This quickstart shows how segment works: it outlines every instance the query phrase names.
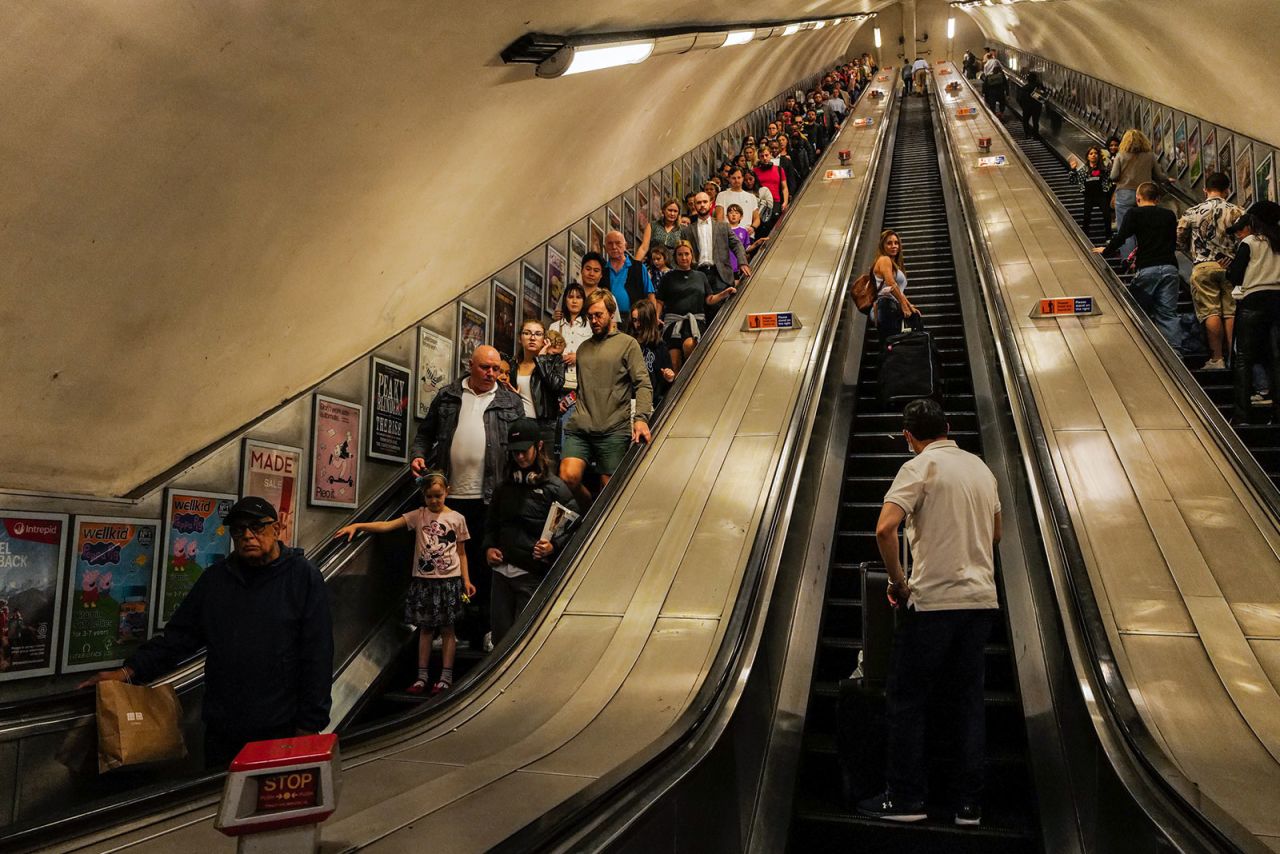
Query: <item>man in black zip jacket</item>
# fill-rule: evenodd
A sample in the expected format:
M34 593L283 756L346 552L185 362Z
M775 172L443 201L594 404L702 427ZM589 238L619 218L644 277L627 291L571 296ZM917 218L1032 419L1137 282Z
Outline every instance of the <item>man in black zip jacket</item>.
M160 634L143 644L120 669L98 673L79 687L111 680L147 683L164 675L205 647L206 653L203 710L206 767L225 768L247 742L320 732L329 724L334 639L324 578L300 550L279 543L280 526L275 508L263 498L249 496L235 503L225 519L232 536L234 553L205 570Z

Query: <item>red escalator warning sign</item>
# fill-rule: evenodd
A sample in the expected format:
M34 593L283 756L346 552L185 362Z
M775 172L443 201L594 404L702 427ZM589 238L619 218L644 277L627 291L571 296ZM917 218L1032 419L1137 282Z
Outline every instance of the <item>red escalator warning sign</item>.
M267 812L288 809L301 809L315 806L318 801L318 783L320 774L318 768L307 768L258 778L257 812Z

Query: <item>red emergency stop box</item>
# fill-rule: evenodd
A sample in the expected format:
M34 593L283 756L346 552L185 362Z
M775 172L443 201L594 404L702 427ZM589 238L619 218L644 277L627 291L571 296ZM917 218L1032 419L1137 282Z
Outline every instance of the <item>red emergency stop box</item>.
M217 820L215 825L222 833L233 836L263 833L322 822L335 811L340 780L338 737L334 734L322 734L248 743L231 763Z

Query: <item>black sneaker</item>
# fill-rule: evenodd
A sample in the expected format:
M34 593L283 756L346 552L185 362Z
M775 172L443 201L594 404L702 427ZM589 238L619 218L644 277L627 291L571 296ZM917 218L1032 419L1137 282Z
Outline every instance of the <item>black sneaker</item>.
M975 826L980 825L982 816L981 807L976 805L968 804L957 807L955 814L955 824L959 826Z
M927 819L924 801L906 801L885 792L878 795L859 801L857 807L859 813L865 816L900 822L915 822Z

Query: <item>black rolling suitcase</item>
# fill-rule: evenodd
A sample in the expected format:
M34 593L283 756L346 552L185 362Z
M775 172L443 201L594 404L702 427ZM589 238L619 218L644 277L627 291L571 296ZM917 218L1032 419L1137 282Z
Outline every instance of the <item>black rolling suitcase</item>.
M885 708L885 685L887 680L895 614L886 599L887 577L880 563L865 563L860 566L861 578L863 648L858 659L858 667L850 677L839 681L836 734L843 803L852 812L858 800L872 796L883 790L887 732Z
M920 330L906 332L887 338L880 356L878 391L880 406L887 410L898 410L914 399L931 398L943 404L941 360L936 344L928 332Z

